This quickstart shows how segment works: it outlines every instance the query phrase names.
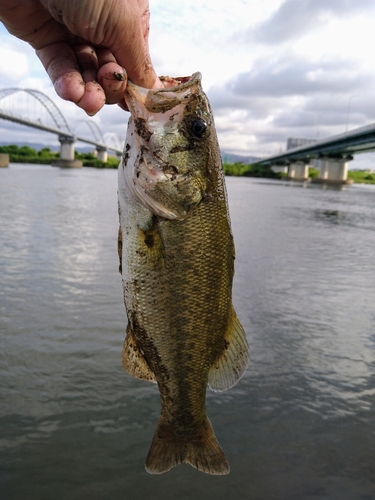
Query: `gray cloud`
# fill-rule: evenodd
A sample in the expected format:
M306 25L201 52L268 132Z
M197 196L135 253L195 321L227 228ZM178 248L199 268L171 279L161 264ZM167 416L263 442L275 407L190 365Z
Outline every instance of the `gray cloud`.
M0 141L8 144L25 143L41 143L46 145L47 147L52 146L60 146L56 135L41 131L5 120L0 120Z
M359 70L357 61L350 60L327 59L317 65L298 57L292 58L294 54L287 54L278 59L266 61L262 60L255 63L251 71L241 73L229 80L224 84L211 86L208 94L215 109L233 108L242 109L259 109L260 112L264 111L264 100L268 101L268 110L272 109L274 104L280 106L280 99L289 97L327 95L346 95L353 93L363 92L372 87L375 75L373 71L364 72ZM260 98L262 105L258 104Z
M317 64L310 62L290 51L280 56L267 60L263 58L255 62L251 71L240 73L223 83L212 86L208 92L218 123L218 132L221 137L233 137L240 132L245 142L247 133L254 138L247 148L251 153L266 154L269 148L285 147L287 137L301 137L317 139L345 131L347 120L350 129L374 121L373 86L375 79L375 72L372 68L365 71L360 69L359 62L352 59L327 57ZM230 124L234 121L241 125L235 130Z
M310 30L312 30L328 22L330 16L342 18L362 12L365 12L375 7L373 0L286 0L270 18L254 27L247 30L243 35L243 39L250 42L255 41L266 44L276 44L298 38Z

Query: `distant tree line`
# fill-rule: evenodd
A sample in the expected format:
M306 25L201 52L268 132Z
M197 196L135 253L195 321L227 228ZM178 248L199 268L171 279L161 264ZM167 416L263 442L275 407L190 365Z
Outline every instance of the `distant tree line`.
M3 146L0 146L0 153L8 153L9 155L10 162L16 163L49 164L54 160L59 158L60 156L59 152L53 152L50 148L46 147L38 151L31 147L27 146L7 145ZM82 160L84 166L91 166L99 168L117 168L119 163L119 158L109 156L107 162L103 162L97 159L93 153L81 153L75 152L75 158Z
M256 164L244 164L240 162L232 163L226 163L226 161L223 165L225 175L230 176L242 176L249 177L270 178L279 179L284 175L280 173L276 173L268 167Z
M50 150L50 148L43 148L39 151L36 151L35 149L28 146L7 145L3 146L0 146L0 153L9 153L10 162L19 163L39 163L46 164L50 163L52 159L55 159L59 157L59 153L55 153Z
M225 163L223 164L225 175L232 176L242 176L281 179L287 176L287 174L281 173L276 173L268 167L255 164L249 165L241 163ZM353 180L354 183L375 184L375 173L364 171L357 171L353 170L348 172L348 178ZM319 174L319 170L311 167L309 169L309 178L317 178Z
M47 146L38 151L28 146L6 145L0 147L0 153L8 153L10 158L10 162L17 163L27 163L50 164L52 160L59 158L59 152L53 152ZM276 173L269 167L256 164L245 164L240 162L232 163L224 162L223 167L225 175L230 176L237 176L282 179L286 174L280 173ZM120 160L116 157L109 156L107 162L103 162L97 159L94 153L81 153L75 152L75 158L82 160L84 166L89 166L99 168L117 168ZM349 171L347 176L357 183L367 183L375 184L375 174L363 171ZM309 177L317 177L319 173L317 169L309 168Z

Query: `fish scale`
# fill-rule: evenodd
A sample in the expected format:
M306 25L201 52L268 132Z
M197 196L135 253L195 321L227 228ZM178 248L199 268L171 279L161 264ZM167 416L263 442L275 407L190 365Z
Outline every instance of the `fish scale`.
M123 368L133 376L158 383L161 400L161 414L146 461L146 470L151 473L161 473L182 462L187 462L202 471L213 474L229 473L229 465L206 415L205 400L207 383L213 390L225 390L238 381L246 368L249 358L245 335L232 306L232 284L234 268L234 249L219 150L209 103L200 86L200 75L196 74L189 78L174 80L174 86L156 90L142 89L129 83L126 100L131 114L123 160L119 168L120 253L125 304L129 323L122 356Z

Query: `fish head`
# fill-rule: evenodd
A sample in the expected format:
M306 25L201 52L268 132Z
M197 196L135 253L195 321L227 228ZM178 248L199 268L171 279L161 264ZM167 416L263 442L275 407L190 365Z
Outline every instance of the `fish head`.
M190 77L177 78L161 77L165 88L157 89L144 89L129 82L125 97L130 114L129 124L122 165L124 172L123 186L127 193L155 214L168 219L178 219L186 217L199 204L206 194L207 180L208 160L212 135L216 137L211 109L207 98L202 90L200 73L196 73Z

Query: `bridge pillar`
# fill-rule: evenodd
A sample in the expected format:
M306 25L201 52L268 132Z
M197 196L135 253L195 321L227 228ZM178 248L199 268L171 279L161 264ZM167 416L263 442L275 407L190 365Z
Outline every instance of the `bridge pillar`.
M309 169L309 165L302 161L294 161L296 162L291 162L288 168L288 179L292 180L301 181L306 181L308 178Z
M3 167L8 167L9 163L9 154L7 153L0 153L0 168Z
M60 150L60 158L52 162L52 165L61 167L70 168L78 168L82 167L82 161L75 159L75 154L74 147L75 139L70 136L59 135L59 141L61 145Z
M278 173L287 174L288 172L288 166L284 165L280 165L274 164L276 165L271 165L271 167L270 167L273 172Z
M107 148L102 147L98 146L96 149L98 153L97 158L103 162L107 162L108 160L108 152Z
M336 158L330 157L324 157L316 159L316 166L319 170L319 174L317 179L314 179L314 182L324 183L343 184L349 184L353 182L347 177L347 162L353 159L352 155L345 158L340 157Z

